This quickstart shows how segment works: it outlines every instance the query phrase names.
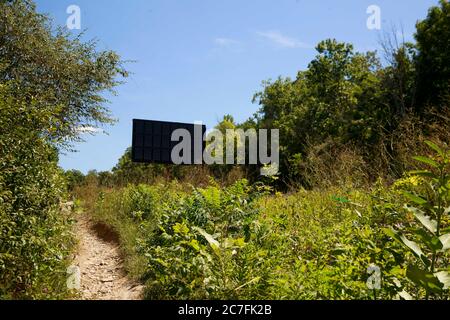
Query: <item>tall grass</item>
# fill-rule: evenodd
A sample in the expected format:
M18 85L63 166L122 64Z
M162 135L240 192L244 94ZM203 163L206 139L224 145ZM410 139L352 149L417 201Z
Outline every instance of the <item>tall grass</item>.
M250 186L245 179L223 189L212 182L204 189L171 184L131 186L99 193L93 211L95 219L108 223L119 233L129 273L146 284L146 297L150 299L374 299L395 299L405 288L413 295L420 292L406 279L406 266L413 256L383 232L382 228L405 223L409 218L402 208L403 197L397 186L411 183L407 179L388 189L378 182L371 190L339 187L308 191L302 190L289 194L276 193L263 185ZM367 271L372 264L381 268L382 286L380 290L370 290L366 283L371 275Z

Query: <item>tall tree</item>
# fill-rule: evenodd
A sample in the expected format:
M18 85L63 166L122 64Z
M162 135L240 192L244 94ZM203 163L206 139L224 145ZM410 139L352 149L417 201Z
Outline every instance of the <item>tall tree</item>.
M418 84L418 111L423 114L426 107L431 105L442 109L445 104L449 102L450 82L450 3L446 0L440 0L440 6L433 7L429 10L427 18L417 24L417 31L415 35L419 52L417 56Z
M0 0L0 83L10 82L14 88L15 96L23 101L29 102L34 101L34 108L45 109L53 114L52 121L43 125L39 130L54 142L62 143L77 139L81 127L114 122L109 111L105 106L106 98L102 95L107 91L114 92L113 88L120 83L117 76L128 76L119 57L114 51L97 51L95 41L82 42L80 36L72 37L67 30L61 27L53 31L50 19L45 15L37 13L35 4L29 0Z
M95 42L83 43L79 37L74 38L61 28L54 30L48 17L37 12L34 3L28 0L0 0L0 294L0 298L22 298L65 297L66 288L65 259L70 250L69 216L60 213L59 207L65 192L64 180L58 165L58 148L69 147L73 141L79 139L80 128L112 122L111 116L105 104L104 92L112 90L119 82L118 77L127 75L117 54L111 51L97 51Z

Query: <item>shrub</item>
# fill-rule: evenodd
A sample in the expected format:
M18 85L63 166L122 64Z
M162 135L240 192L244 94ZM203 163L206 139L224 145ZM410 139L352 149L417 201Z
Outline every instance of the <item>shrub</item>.
M52 147L37 133L28 129L35 124L35 117L39 110L31 110L25 106L3 96L5 88L0 86L0 252L0 298L57 298L66 296L66 260L71 248L70 215L60 214L60 204L65 190L65 186L62 174L57 165L56 150Z
M450 242L450 221L449 217L450 209L450 152L445 151L432 142L427 141L427 145L434 150L435 155L431 157L418 156L414 158L429 168L427 170L413 171L409 180L410 186L404 189L403 193L408 202L403 209L408 212L408 218L395 229L385 229L385 233L405 247L415 258L408 261L406 276L417 287L413 294L418 298L442 298L448 295L448 289L450 285L450 274L448 270ZM401 292L402 297L406 299L412 299L412 295L406 289Z

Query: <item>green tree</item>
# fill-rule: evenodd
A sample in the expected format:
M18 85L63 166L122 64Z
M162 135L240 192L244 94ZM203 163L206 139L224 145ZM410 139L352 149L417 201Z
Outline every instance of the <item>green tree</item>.
M65 172L65 178L67 182L67 187L69 191L72 191L73 190L75 186L77 186L81 185L84 181L85 177L84 175L81 171L77 170L69 170Z
M423 114L426 110L427 106L433 106L437 107L441 110L448 107L450 84L450 3L445 0L440 0L440 6L433 7L429 10L427 18L416 25L417 31L415 35L417 42L418 54L416 60L418 75L418 111Z
M370 100L376 90L378 79L376 73L381 66L373 51L363 54L354 52L352 44L340 43L335 40L327 40L320 43L317 47L318 55L310 64L305 76L313 101L310 107L313 111L308 120L314 124L315 131L322 140L326 135L336 137L344 141L353 138L365 140L371 136L368 131L372 124L367 122L373 117L373 104Z
M71 241L68 231L69 217L59 212L59 205L64 193L64 182L61 170L57 166L58 153L56 149L45 141L39 132L31 130L37 125L48 121L52 115L14 98L8 87L0 83L0 298L53 298L64 297L65 287L65 258L69 253Z
M373 143L377 138L377 134L381 125L380 120L383 110L380 100L380 92L381 86L379 73L381 68L379 61L373 51L363 54L354 52L352 45L332 40L327 40L318 44L317 49L318 53L314 60L310 63L307 70L299 72L295 80L280 78L274 82L264 82L264 90L254 96L254 102L259 102L261 107L254 120L258 127L273 128L280 129L281 169L286 176L290 171L290 162L300 160L307 151L310 145L319 144L329 140L339 143L353 143L363 146Z
M117 76L128 76L119 57L114 51L96 51L96 41L82 42L80 35L74 38L65 29L60 27L53 31L51 22L47 16L36 12L36 5L31 0L0 0L0 82L11 82L14 90L14 95L29 103L33 100L36 108L52 112L53 116L48 123L41 123L41 128L35 128L55 142L62 144L79 138L79 128L113 122L110 112L104 105L107 101L102 94L108 91L114 92L113 88L120 83Z
M121 157L116 165L112 170L112 179L116 185L122 186L126 186L128 184L138 184L143 183L150 184L154 181L157 176L162 176L172 169L166 166L158 164L151 164L135 163L132 161L131 152L132 154L131 148L127 148L123 155Z
M70 148L72 141L80 139L80 128L110 123L114 121L105 105L104 93L111 90L120 83L118 77L127 75L117 54L111 51L97 51L95 42L82 42L80 37L72 38L69 33L61 28L54 30L48 16L37 13L34 3L29 0L0 0L0 298L50 298L66 296L66 279L65 260L70 251L71 237L69 232L70 214L60 212L60 205L64 200L66 190L63 172L58 166L58 150ZM79 175L75 173L73 177L78 180Z

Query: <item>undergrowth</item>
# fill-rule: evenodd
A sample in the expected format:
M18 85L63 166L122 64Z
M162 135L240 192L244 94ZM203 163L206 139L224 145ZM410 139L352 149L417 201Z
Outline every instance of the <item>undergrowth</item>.
M120 234L129 272L136 278L146 283L146 298L151 299L374 299L449 298L448 285L448 243L431 252L429 258L441 267L436 277L428 272L422 276L410 277L417 253L400 241L391 241L398 236L386 231L393 227L398 230L410 230L414 225L411 208L405 205L410 200L412 192L422 191L425 180L414 172L390 186L386 186L380 181L370 189L356 189L352 187L332 187L320 190L301 190L288 194L281 194L262 184L250 185L245 178L226 188L221 188L212 181L208 187L187 189L174 182L168 184L131 186L113 191L101 191L95 204L94 217L112 225ZM440 203L441 217L439 221L441 233L448 227L448 174L444 184L439 186L441 194Z

